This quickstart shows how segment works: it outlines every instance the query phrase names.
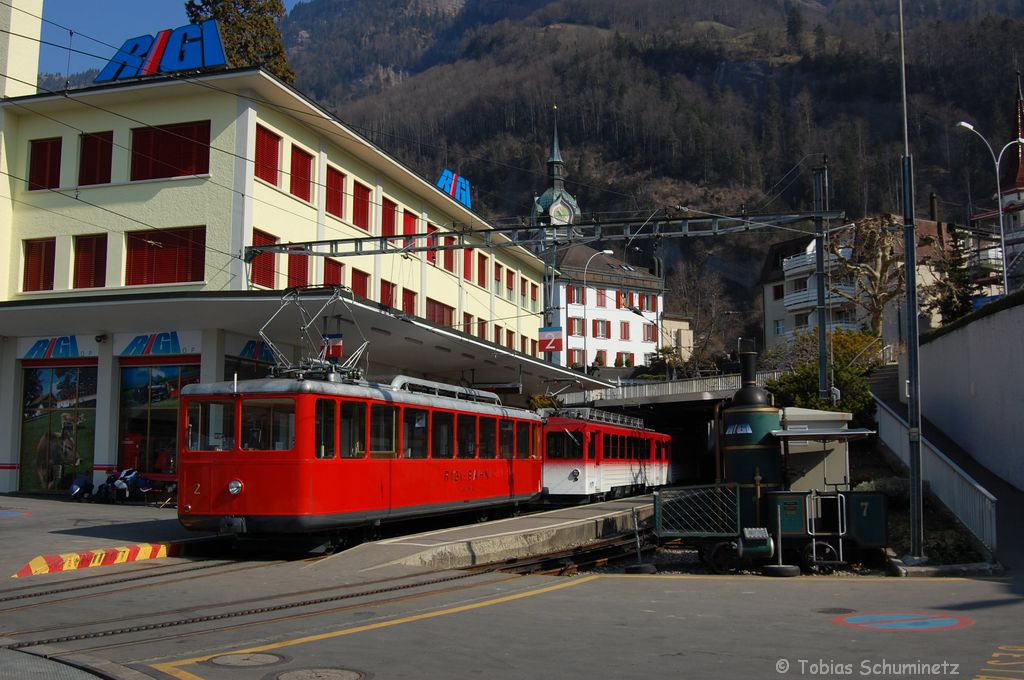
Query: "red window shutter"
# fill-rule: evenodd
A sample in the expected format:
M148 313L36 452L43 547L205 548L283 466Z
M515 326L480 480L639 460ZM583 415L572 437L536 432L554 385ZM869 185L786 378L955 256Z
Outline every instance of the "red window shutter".
M506 330L506 346L510 349L514 349L514 343L515 335L514 331L510 330Z
M291 159L290 192L296 197L308 202L312 199L313 156L300 148L292 144Z
M651 312L658 312L658 296L652 293L651 300Z
M392 283L381 279L380 303L388 307L395 307L395 296L396 286Z
M416 293L404 288L403 293L402 310L408 314L415 315L416 313Z
M278 182L280 146L281 137L258 124L256 131L255 166L255 176L276 186Z
M521 282L520 291L521 296L525 298L527 294L527 281L525 278L521 278Z
M471 248L466 248L463 252L463 270L462 275L464 280L472 281L473 277L473 273L472 271L474 250Z
M58 138L35 140L30 141L29 177L28 190L36 190L58 188L60 184L60 168L62 139Z
M502 278L502 265L495 263L494 266L494 280L500 283Z
M344 285L344 265L336 260L325 259L324 264L324 286L340 286Z
M82 186L111 183L111 171L113 139L113 131L94 133L83 133L80 138L79 175L78 184Z
M309 282L308 271L308 255L300 253L289 253L288 258L288 287L303 287L307 286Z
M327 213L339 218L344 218L344 191L345 175L335 168L328 166L326 175L326 201L325 210Z
M369 232L369 218L370 198L371 192L370 188L357 182L353 187L353 225Z
M387 237L396 235L397 231L397 205L391 200L384 198L382 202L381 236Z
M433 225L428 225L427 230L428 234L427 245L429 249L427 252L427 261L432 264L436 265L437 259L437 252L435 248L437 241L436 232L438 232L439 228Z
M27 240L24 243L24 258L23 291L31 291L52 290L54 279L55 238Z
M126 235L128 244L126 280L126 285L137 285L202 281L205 274L205 227L192 227L188 228L131 232Z
M203 174L209 173L209 163L210 120L154 127L138 128L132 130L131 172L130 177L132 181Z
M76 236L74 240L75 258L74 263L73 288L93 288L105 286L107 239L106 233L101 235Z
M268 288L275 288L276 253L261 253L255 257L251 265L251 279L252 283ZM273 245L278 243L277 237L253 228L253 235L252 242L253 246L260 246Z
M454 250L450 249L444 251L443 255L444 259L444 268L448 271L454 273L455 265L454 266L455 255ZM453 246L455 243L455 237L444 237L444 244L447 246Z
M352 274L352 289L353 293L362 297L367 298L368 294L369 274L357 269L353 269Z
M538 296L538 286L535 284L531 284L531 300L532 300L536 301Z
M506 289L510 290L514 290L515 272L510 269L506 271Z
M592 337L600 337L599 332L599 322L595 318L592 325Z
M409 235L415 234L417 231L418 217L416 214L406 211L403 216L404 228L404 234Z
M486 255L480 252L477 257L477 284L482 287L486 287L486 280L488 263L488 259Z

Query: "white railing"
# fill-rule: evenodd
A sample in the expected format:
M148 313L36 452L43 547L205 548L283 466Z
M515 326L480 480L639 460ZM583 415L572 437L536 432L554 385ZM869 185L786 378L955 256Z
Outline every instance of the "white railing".
M921 475L923 480L927 481L933 493L985 547L995 554L997 549L996 524L996 511L997 499L923 436L921 442ZM885 404L876 398L878 409L878 436L900 459L909 468L908 424Z
M661 381L563 394L559 397L565 406L580 405L602 400L620 399L641 400L650 398L725 391L737 391L742 385L741 376L737 374L715 376L672 381ZM786 371L763 371L756 374L755 379L758 385L764 385L765 381L775 379L783 375Z

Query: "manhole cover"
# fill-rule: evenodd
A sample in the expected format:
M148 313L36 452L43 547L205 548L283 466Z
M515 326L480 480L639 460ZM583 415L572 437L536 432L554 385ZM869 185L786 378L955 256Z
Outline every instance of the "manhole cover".
M329 668L312 668L293 671L288 671L277 676L278 680L361 680L365 677L363 673L347 669Z
M272 654L250 653L232 654L220 656L210 659L210 663L221 666L238 667L255 667L269 665L277 663L281 661L281 657Z
M857 610L846 608L836 607L834 608L830 608L820 609L816 613L837 615L853 613Z

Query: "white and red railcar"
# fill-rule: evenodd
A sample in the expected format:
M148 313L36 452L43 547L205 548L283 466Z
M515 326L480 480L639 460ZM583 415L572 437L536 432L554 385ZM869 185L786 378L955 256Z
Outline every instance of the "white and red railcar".
M547 495L553 499L575 499L582 501L627 495L667 484L671 481L671 437L646 428L641 419L590 408L580 408L547 412L545 428L543 484Z
M353 527L424 516L516 505L534 500L541 491L542 419L535 412L503 406L493 393L399 376L389 384L350 380L340 381L282 378L190 385L182 391L178 515L185 528L256 536L261 535L340 532Z

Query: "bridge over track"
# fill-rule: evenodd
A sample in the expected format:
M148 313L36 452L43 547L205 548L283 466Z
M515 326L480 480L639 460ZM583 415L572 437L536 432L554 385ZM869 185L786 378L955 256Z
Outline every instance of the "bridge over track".
M729 398L742 386L740 374L729 374L709 377L659 382L648 382L562 394L560 398L565 406L575 406L590 405L600 408L605 407L625 407L649 404L661 404L685 402L714 401ZM784 371L764 371L756 373L756 383L763 387L766 381L776 379L785 373Z

